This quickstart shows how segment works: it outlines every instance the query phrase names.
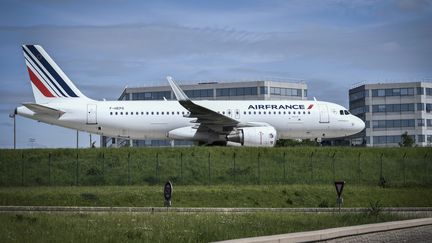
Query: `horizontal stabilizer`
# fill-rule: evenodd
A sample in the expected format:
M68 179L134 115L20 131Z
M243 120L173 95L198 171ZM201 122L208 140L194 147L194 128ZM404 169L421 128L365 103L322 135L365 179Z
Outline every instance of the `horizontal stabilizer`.
M46 115L56 117L61 117L65 112L62 111L57 109L52 108L38 104L32 103L23 103L23 107L24 106L34 112L39 115Z

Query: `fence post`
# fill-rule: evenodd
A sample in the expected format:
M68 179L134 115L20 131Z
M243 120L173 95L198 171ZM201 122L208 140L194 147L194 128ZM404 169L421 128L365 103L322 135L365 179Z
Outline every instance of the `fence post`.
M158 184L159 182L160 184L159 171L159 153L156 153L156 166L155 171Z
M183 154L181 151L180 156L180 179L182 183L184 183L183 180Z
M130 163L131 155L129 151L128 153L128 161L127 166L128 180L128 184L131 185L130 169Z
M257 165L258 169L258 185L260 185L260 157L261 155L259 151L257 159L257 163L258 167Z
M359 152L358 155L358 183L360 186L361 182L361 166L360 162L361 163L360 159L361 155L361 152Z
M403 165L402 163L403 169L403 183L405 187L406 184L406 169L405 160L407 155L406 152L405 152L403 156L402 161Z
M283 182L286 183L286 152L284 152L283 155Z
M49 153L48 160L48 174L49 184L51 187L51 155L52 157L51 153Z
M21 186L24 186L24 154L25 153L21 152Z
M233 171L234 183L236 183L236 154L234 151L233 156Z
M335 158L336 152L334 152L332 156L332 169L333 177L333 181L336 181L335 164Z
M385 181L383 175L383 155L385 154L381 153L380 160L380 175L379 182L380 186L384 187L385 183Z
M209 151L208 156L208 185L211 185L211 156Z
M425 169L426 173L426 178L424 182L425 184L429 184L428 183L430 179L430 166L427 165L429 164L427 160L428 155L427 151L424 156Z
M77 151L76 156L76 169L75 173L76 173L75 177L76 181L75 180L75 185L78 186L79 182L79 156Z
M105 154L103 151L102 156L102 173L104 180L105 178Z
M310 158L310 162L311 176L311 184L313 181L313 177L314 179L313 172L313 158L314 152L311 152Z

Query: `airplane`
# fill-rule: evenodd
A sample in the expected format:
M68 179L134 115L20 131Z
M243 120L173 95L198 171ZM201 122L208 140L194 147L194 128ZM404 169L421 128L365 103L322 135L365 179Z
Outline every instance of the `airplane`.
M335 138L349 136L362 131L365 127L365 123L342 106L333 103L313 100L245 100L239 101L229 100L191 100L183 91L173 78L168 76L167 79L177 100L144 101L132 100L99 101L91 99L84 95L73 83L40 45L23 45L22 47L35 101L30 103L25 103L15 109L15 114L42 122L68 128L111 137L127 139L161 139L194 141L204 145L218 145L260 147L271 147L275 146L277 139L310 139Z

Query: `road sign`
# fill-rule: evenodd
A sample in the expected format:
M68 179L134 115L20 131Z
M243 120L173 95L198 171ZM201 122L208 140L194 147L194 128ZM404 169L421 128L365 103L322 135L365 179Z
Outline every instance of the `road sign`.
M345 181L336 181L334 182L336 190L338 197L339 198L340 198L344 187Z
M173 190L172 183L169 181L165 183L164 190L164 197L166 201L170 201L172 196L172 188Z

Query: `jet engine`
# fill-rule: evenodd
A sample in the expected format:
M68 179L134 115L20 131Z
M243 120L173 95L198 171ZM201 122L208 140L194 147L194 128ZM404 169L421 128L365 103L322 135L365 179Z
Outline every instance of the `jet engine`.
M246 127L238 128L226 136L227 141L227 145L232 145L236 146L240 145L242 146L257 147L274 147L276 143L277 133L274 127L270 126L261 126L257 127Z

